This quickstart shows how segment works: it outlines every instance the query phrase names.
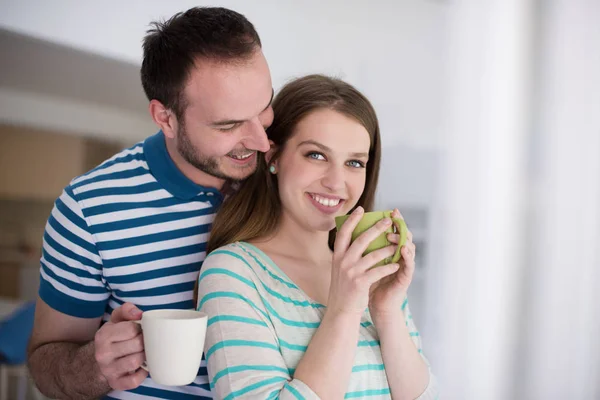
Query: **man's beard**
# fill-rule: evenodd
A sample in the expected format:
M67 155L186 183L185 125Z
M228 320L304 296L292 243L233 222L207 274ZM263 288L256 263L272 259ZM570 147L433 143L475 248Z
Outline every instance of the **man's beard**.
M219 168L219 164L217 158L213 157L207 157L201 156L199 151L198 151L190 140L186 130L185 125L181 124L178 131L177 150L184 160L199 170L214 177L232 182L239 182L246 179L254 171L250 171L248 175L244 177L240 177L230 176L225 173Z

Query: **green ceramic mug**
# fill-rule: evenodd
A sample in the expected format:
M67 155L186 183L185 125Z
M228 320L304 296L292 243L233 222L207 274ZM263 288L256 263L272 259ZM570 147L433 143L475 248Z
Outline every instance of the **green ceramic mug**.
M375 211L365 213L352 233L351 240L352 242L361 234L373 226L378 222L386 217L391 219L394 223L387 230L371 242L363 254L363 256L375 250L383 248L392 244L387 238L388 233L400 233L400 240L396 252L393 256L385 259L373 266L379 266L397 262L401 259L400 248L406 243L408 230L405 221L400 218L391 217L392 211ZM349 217L349 215L335 217L338 232L341 227ZM397 232L396 226L400 229Z

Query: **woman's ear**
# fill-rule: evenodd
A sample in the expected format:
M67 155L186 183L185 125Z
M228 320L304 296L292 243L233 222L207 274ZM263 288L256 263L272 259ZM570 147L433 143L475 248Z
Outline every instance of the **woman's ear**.
M270 145L270 149L265 153L265 158L267 165L269 165L271 161L271 160L278 149L278 146L271 140L269 140Z

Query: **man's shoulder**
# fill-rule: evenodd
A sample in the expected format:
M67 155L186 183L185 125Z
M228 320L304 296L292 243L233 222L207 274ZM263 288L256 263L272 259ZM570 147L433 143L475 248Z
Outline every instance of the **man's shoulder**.
M72 179L68 187L75 193L79 192L82 187L99 182L108 181L116 179L131 178L149 173L149 171L144 152L144 140L130 147L125 149L105 160L95 167L83 174Z

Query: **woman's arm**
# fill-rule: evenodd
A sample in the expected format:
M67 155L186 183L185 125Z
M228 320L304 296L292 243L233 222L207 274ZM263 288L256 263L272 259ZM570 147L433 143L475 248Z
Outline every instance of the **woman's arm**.
M237 258L223 254L208 257L203 266L199 281L199 308L209 315L205 349L211 388L216 398L267 398L296 399L298 394L307 399L318 399L343 398L349 384L359 333L361 315L330 311L326 313L318 328L290 327L290 336L285 338L276 337L271 320L274 316L268 311L273 309L260 294L249 272L250 268ZM295 371L289 371L281 353L283 347L287 351L297 351L301 353L301 359ZM292 338L316 332L306 348Z
M420 336L415 326L408 306L407 291L415 271L415 261L416 247L412 240L412 233L408 230L406 242L402 244L401 253L402 257L400 261L401 267L397 273L377 283L371 290L369 309L380 339L381 350L389 386L393 399L421 399L425 400L437 398L437 389L434 378L430 373L428 364L422 354ZM396 234L388 234L388 239L391 243L400 244L400 236ZM404 218L396 208L391 215L396 218ZM396 226L400 232L401 226Z
M364 257L361 256L369 243L390 225L391 221L383 221L364 233L350 246L350 235L361 215L360 210L353 214L339 232L333 258L332 277L327 310L316 331L302 322L291 324L288 331L279 331L280 337L275 332L270 318L289 319L288 315L278 316L275 308L270 305L268 296L262 297L254 281L252 268L242 255L215 251L204 261L199 280L199 308L209 315L205 350L211 387L215 387L217 398L232 398L247 395L253 398L284 398L298 394L308 398L343 399L350 379L358 340L361 317L368 305L369 289L372 284L397 271L399 265L389 265L371 269L371 266L394 253L394 245L375 251ZM297 351L300 360L295 371L288 371L281 351ZM309 345L305 347L298 338L312 336ZM296 320L303 313L294 313Z
M244 397L248 398L293 399L343 399L348 387L359 337L361 314L329 308L317 329L290 325L290 336L277 337L271 321L274 309L267 298L261 296L252 277L250 267L237 258L224 254L213 254L205 260L199 280L199 309L209 315L205 347L211 389L218 399ZM280 351L298 351L301 358L294 372L289 370ZM301 340L294 339L315 332L307 347L303 346Z
M394 315L372 315L373 321L379 335L381 350L390 389L393 400L412 399L432 400L437 398L438 391L435 379L430 373L427 362L422 354L420 335L413 321L406 298L402 306L402 312Z
M302 380L324 399L343 399L348 387L352 371L359 335L361 315L356 315L330 312L326 313L320 326L313 337L304 356L297 367L295 377Z

